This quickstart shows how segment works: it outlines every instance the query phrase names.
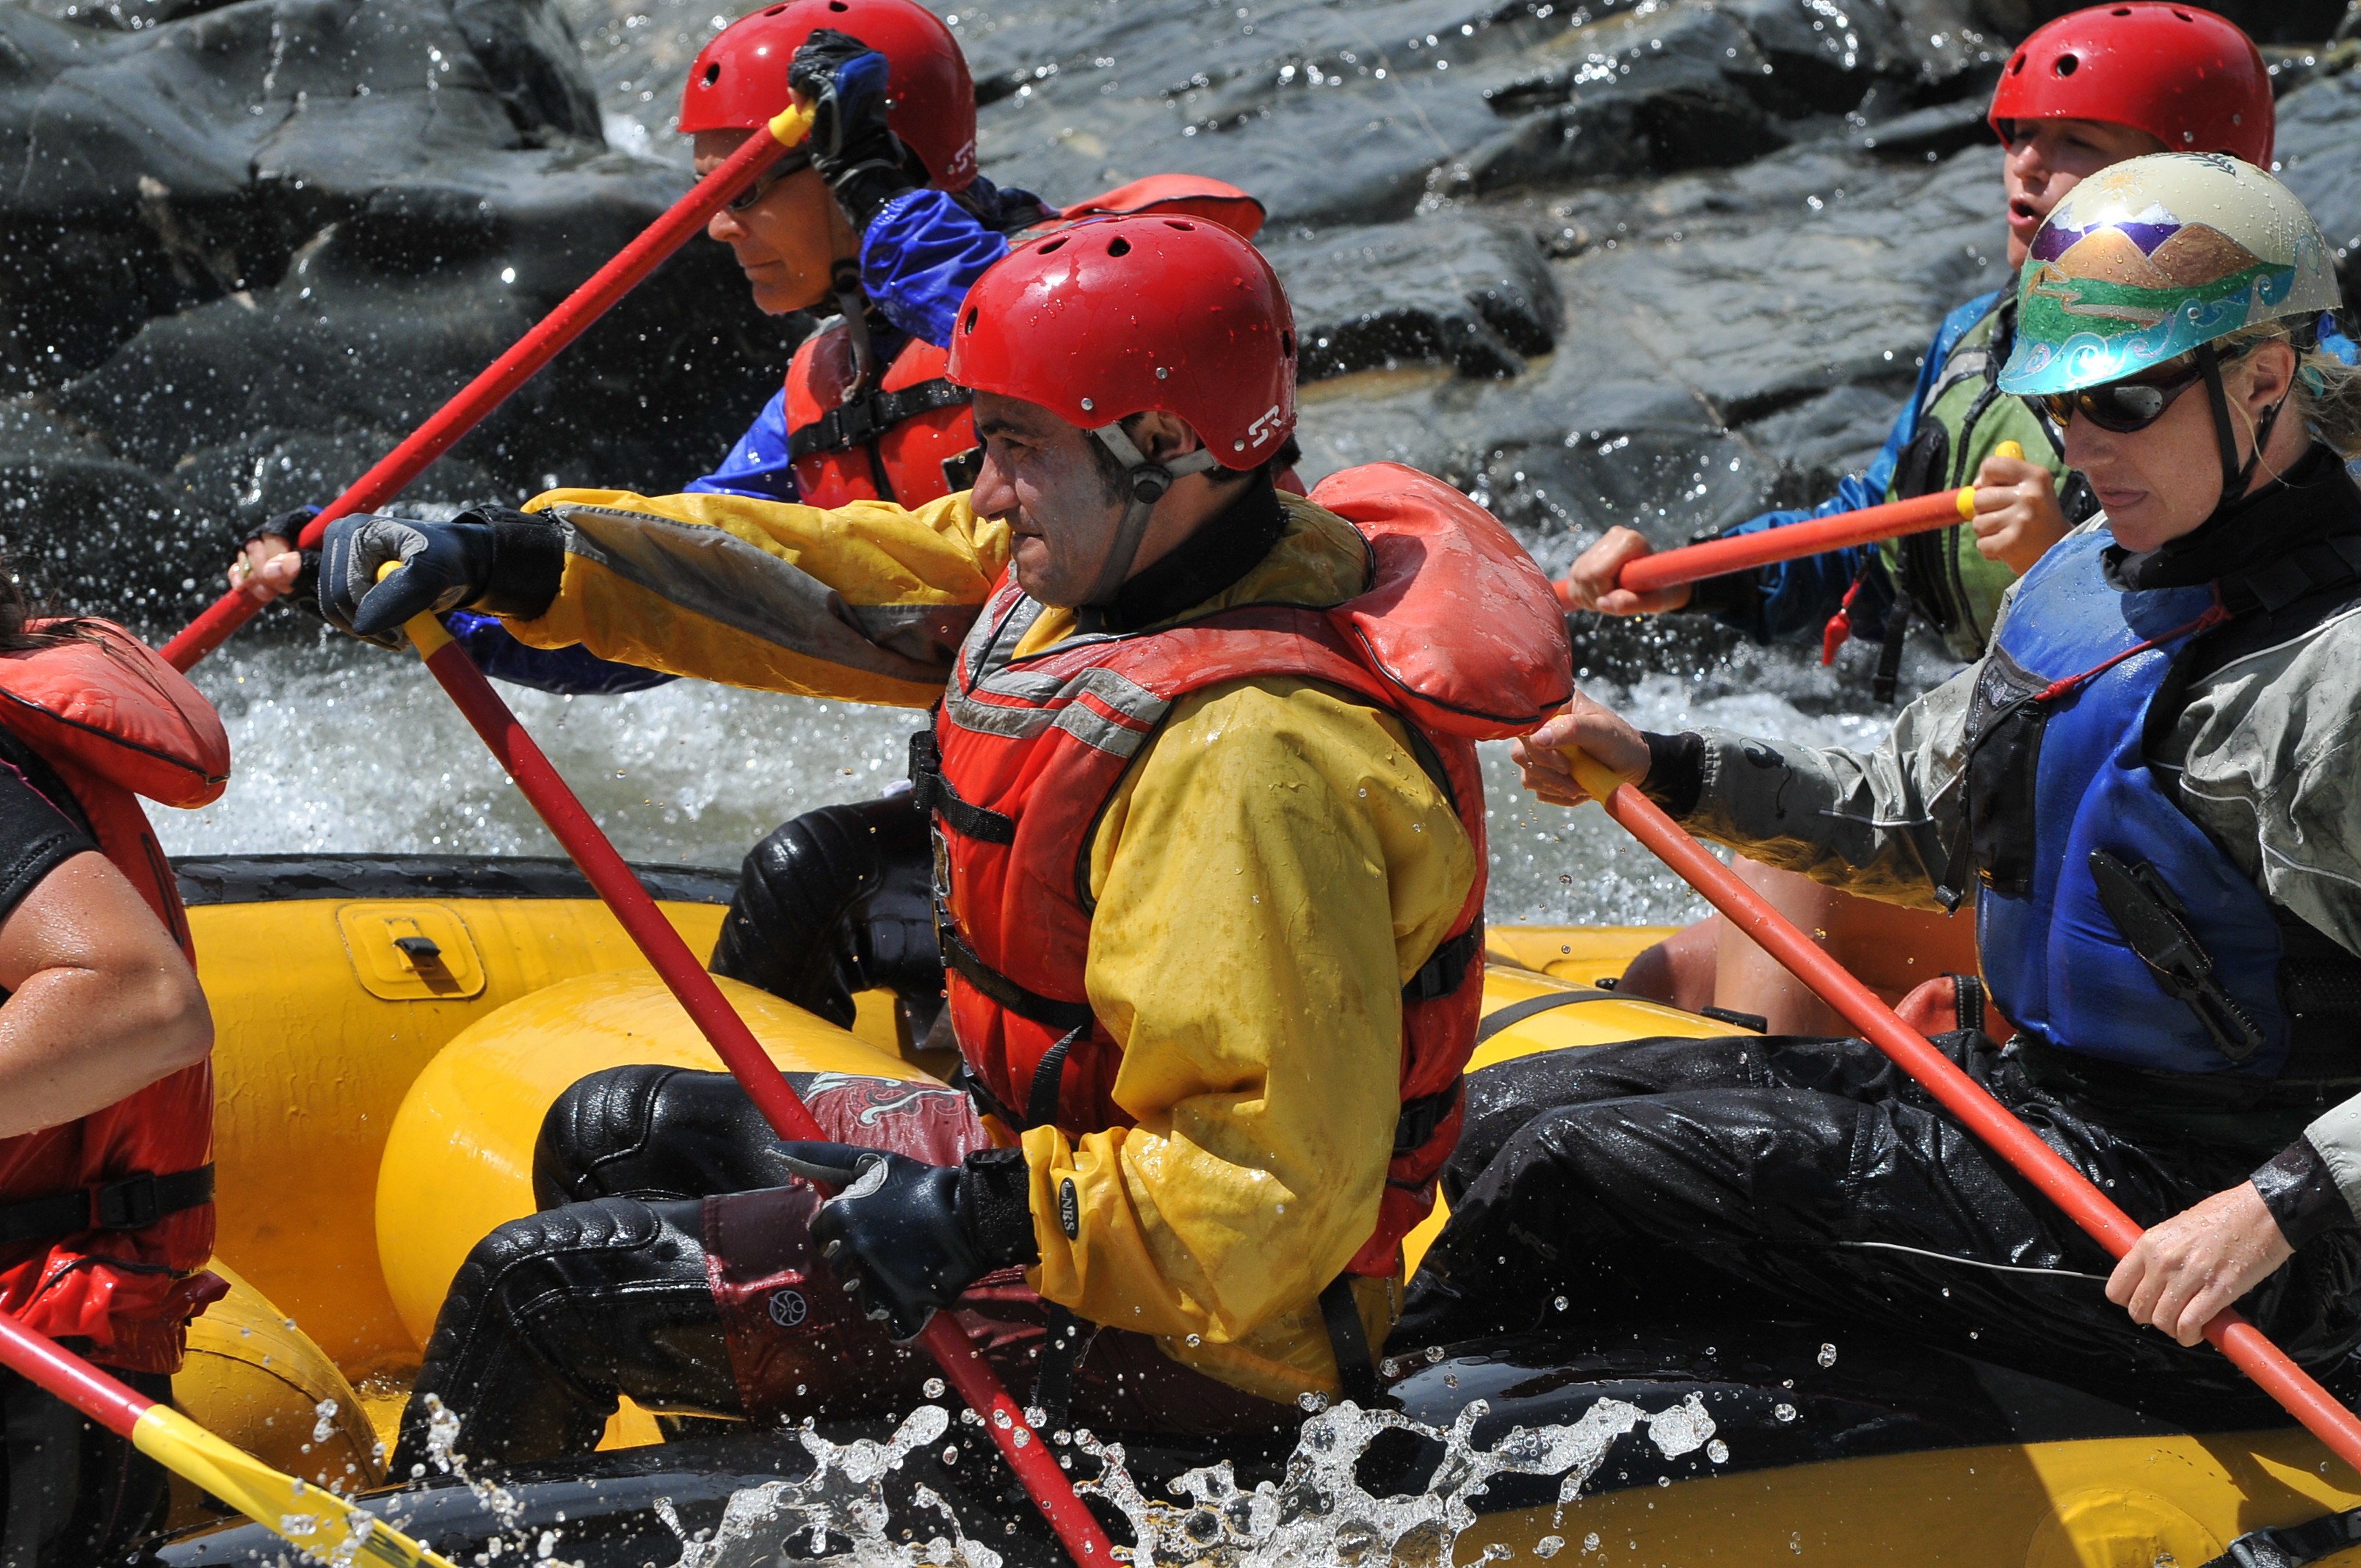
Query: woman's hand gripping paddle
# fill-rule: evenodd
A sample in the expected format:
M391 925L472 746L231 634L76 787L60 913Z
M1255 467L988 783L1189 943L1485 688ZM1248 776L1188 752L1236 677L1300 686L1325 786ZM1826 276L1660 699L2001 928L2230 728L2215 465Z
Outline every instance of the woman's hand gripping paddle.
M164 1404L153 1403L5 1312L0 1314L0 1362L110 1431L129 1439L139 1451L312 1555L307 1559L375 1568L454 1568L446 1560L332 1492L271 1469Z
M2142 1228L1886 1004L1680 828L1637 788L1578 749L1565 751L1577 783L1619 822L1730 920L1832 1007L2119 1260L2140 1239ZM2226 1310L2207 1325L2204 1336L2350 1467L2361 1472L2361 1421L2236 1311Z
M372 511L384 505L697 233L724 203L741 194L779 153L806 140L813 120L808 110L791 106L771 121L766 133L749 135L742 145L395 448L320 511L303 529L297 547L316 549L330 522L348 513ZM163 657L185 673L260 611L263 603L240 588L232 588L163 646Z
M434 614L411 619L403 628L431 671L579 868L781 1139L830 1141L728 1001L522 725ZM937 1312L917 1339L972 1409L1079 1568L1113 1563L1113 1543L1076 1494L1071 1482L948 1312ZM379 579L402 568L389 562Z

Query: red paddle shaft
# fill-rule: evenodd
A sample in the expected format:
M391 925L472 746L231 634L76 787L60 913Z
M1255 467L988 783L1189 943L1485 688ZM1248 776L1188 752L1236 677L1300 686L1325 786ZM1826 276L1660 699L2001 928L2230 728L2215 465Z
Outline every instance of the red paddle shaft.
M154 1403L5 1312L0 1312L0 1363L120 1436L132 1438L142 1414Z
M1568 753L1579 782L1602 800L1607 811L1743 932L1821 997L2114 1256L2123 1257L2142 1235L2143 1230L2088 1180L1819 947L1816 945L1632 785L1621 783L1584 753ZM2206 1326L2205 1336L2345 1463L2361 1471L2361 1421L2236 1311L2225 1310Z
M1752 567L1817 554L1828 551L1923 532L1971 520L1975 516L1974 487L1967 487L1740 535L1730 536L1630 560L1621 567L1616 585L1622 589L1644 593ZM1562 601L1572 607L1570 587L1563 581L1556 585Z
M439 681L778 1135L785 1138L831 1141L560 774L473 662L430 615L414 619L407 628ZM1080 1568L1113 1564L1112 1542L1074 1491L1069 1478L949 1313L937 1312L918 1340L968 1406L982 1416L988 1433Z
M706 225L723 204L741 192L781 149L801 140L808 129L808 115L791 109L773 122L768 133L751 134L729 159L700 181L409 436L324 508L302 531L300 546L314 549L335 518L383 506ZM164 645L162 655L177 669L185 673L260 611L262 605L241 589L231 589Z

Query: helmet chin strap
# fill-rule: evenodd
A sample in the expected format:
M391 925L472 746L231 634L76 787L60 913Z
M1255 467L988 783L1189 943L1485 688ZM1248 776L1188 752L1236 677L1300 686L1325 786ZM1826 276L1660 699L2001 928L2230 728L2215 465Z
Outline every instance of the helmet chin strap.
M1128 576L1156 505L1179 477L1215 467L1213 454L1205 446L1160 464L1148 459L1116 422L1094 428L1092 433L1126 468L1126 505L1098 578L1084 599L1085 606L1111 606Z
M878 367L867 321L868 300L862 283L858 258L839 258L831 268L831 289L838 310L844 320L854 375L843 399L847 403L869 391L875 380Z
M2225 510L2243 498L2271 436L2285 399L2275 402L2263 411L2257 422L2251 452L2243 464L2238 461L2235 432L2220 361L2211 344L2198 345L2194 353L2213 411L2224 484L2215 512Z

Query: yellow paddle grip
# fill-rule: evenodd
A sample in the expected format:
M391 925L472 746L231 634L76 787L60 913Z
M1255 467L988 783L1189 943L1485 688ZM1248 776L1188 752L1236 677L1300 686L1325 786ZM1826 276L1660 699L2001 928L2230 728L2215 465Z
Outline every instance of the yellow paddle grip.
M810 109L791 104L768 123L768 133L781 148L790 148L803 142L809 134L814 121Z
M1955 497L1959 514L1962 521L1971 521L1975 515L1975 487L1971 485L1960 488ZM1996 444L1993 456L2022 460L2025 455L2021 444L2008 439Z
M435 614L429 612L413 617L404 624L404 630L422 659L428 658L454 641ZM381 583L393 574L402 569L402 563L395 561L383 564L377 574L377 580Z

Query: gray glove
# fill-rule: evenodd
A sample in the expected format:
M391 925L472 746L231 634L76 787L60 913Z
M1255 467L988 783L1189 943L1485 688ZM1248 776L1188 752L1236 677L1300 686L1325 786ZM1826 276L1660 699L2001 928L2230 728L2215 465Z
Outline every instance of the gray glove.
M331 624L366 641L396 650L408 644L402 625L416 615L474 607L494 614L538 616L555 596L564 564L561 532L548 520L502 508L478 507L447 522L430 523L376 514L349 515L332 523L324 543L318 585L322 613ZM403 568L380 583L378 573L390 562Z

